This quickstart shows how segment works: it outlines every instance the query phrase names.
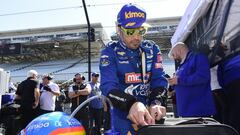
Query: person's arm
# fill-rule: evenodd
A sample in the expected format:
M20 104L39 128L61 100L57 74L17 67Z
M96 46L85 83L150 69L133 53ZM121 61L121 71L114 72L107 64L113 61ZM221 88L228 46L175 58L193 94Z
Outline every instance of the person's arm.
M68 97L71 99L76 97L80 95L76 95L73 89L73 86L70 86L68 92Z
M195 64L195 72L190 75L185 76L181 76L177 77L177 84L184 85L184 86L188 86L199 85L204 84L210 81L210 69L207 57L205 55L201 54L197 54L195 57L197 58L193 61L197 63L192 63ZM186 68L185 70L187 70Z
M150 90L156 90L156 88L162 88L166 89L168 85L168 81L167 80L164 76L165 74L163 67L163 62L162 55L159 48L157 44L152 43L153 45L153 60L152 64L151 75Z
M152 119L159 120L163 117L166 116L166 110L167 94L166 89L164 88L159 87L159 88L154 89L156 90L151 90L149 97L149 102L150 106L149 109L150 115L154 118Z
M60 95L60 91L58 85L57 87L57 83L56 85L51 84L51 86L48 85L43 87L43 89L53 94L54 95L59 96Z
M99 65L101 81L100 88L102 92L103 95L107 96L108 94L111 90L118 89L119 79L118 81L117 70L116 61L114 57L114 50L109 47L108 47L103 50L102 50L100 58L100 65Z
M153 104L157 104L154 102L157 102L161 104L163 106L165 106L166 102L167 90L168 83L165 77L164 78L165 73L163 67L163 63L161 54L160 50L158 46L154 44L153 47L153 61L151 73L150 91L149 98L149 105Z
M52 94L58 96L60 96L60 92L56 91L51 91Z
M91 86L87 85L83 85L80 87L83 87L78 89L80 90L73 90L73 86L72 85L69 89L69 93L68 94L69 98L73 98L77 97L81 95L89 95L91 92Z
M164 78L165 73L163 69L163 65L162 58L160 50L158 46L154 44L153 47L153 61L151 73L150 91L149 98L149 110L150 114L153 118L154 119L159 120L164 116L166 115L166 110L167 92L167 87L168 83L165 77Z
M52 94L53 94L57 96L61 96L59 95L61 94L59 86L56 84L54 84L53 87L52 92L51 90Z
M80 90L78 90L75 94L79 95L77 96L82 95L89 95L91 92L91 88L90 84L87 84L85 88L83 89L80 88Z
M39 88L35 88L34 91L34 95L35 101L33 106L34 110L38 105L40 100L40 93Z
M17 90L15 94L14 100L21 100L21 95L23 88L22 87L22 83L20 83L17 88Z

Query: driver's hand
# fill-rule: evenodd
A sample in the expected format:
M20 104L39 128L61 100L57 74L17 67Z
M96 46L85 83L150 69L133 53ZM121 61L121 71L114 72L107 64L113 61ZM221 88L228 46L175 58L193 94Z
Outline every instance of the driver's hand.
M128 116L128 120L129 119L134 123L138 125L145 126L143 125L155 124L155 121L152 117L147 109L144 104L140 102L135 102L137 103L134 103L130 109Z
M159 120L163 117L166 116L166 108L164 106L158 105L152 105L149 107L149 111L151 116L154 120Z

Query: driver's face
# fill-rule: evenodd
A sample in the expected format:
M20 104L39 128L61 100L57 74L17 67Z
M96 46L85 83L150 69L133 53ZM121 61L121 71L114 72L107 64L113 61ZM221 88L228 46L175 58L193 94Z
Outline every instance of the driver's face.
M129 49L135 49L139 48L140 45L142 40L143 40L143 36L141 35L127 35L122 31L121 31L119 27L120 38L122 39L122 40L126 45Z

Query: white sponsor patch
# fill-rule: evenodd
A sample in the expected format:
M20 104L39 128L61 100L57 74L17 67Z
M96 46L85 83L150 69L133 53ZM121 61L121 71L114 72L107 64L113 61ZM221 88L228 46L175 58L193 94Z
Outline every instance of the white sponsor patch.
M125 52L117 52L117 54L122 56L126 54Z
M119 61L120 64L129 64L129 61Z
M138 83L142 82L141 75L140 73L126 73L125 76L125 82L128 83Z
M107 55L102 55L101 58L109 58L109 56Z

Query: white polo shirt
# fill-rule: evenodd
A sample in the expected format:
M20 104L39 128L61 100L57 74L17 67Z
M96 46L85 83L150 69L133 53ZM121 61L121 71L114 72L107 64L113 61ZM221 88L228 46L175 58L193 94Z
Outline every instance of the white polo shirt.
M40 98L40 108L43 110L54 111L55 109L55 107L56 95L55 95L52 93L43 89L45 88L43 86L41 90L42 92ZM51 90L55 92L59 92L60 94L60 90L59 87L56 83L51 82L47 85L51 88Z

